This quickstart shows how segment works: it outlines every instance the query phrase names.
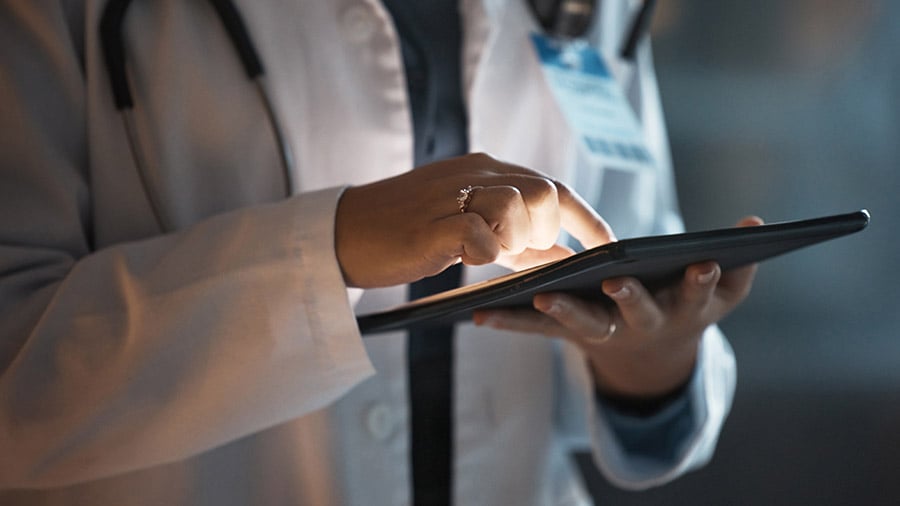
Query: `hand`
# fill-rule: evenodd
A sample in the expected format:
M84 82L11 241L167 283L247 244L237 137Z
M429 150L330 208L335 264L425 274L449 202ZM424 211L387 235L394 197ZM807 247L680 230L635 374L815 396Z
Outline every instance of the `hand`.
M604 280L601 290L615 302L614 307L584 300L561 293L538 294L532 301L536 310L502 310L480 311L475 314L475 322L502 329L541 333L548 336L565 338L579 346L590 360L597 388L608 395L649 398L661 396L675 389L688 380L694 368L700 339L705 328L718 321L739 304L749 294L756 269L756 264L724 273L715 262L706 262L688 267L680 284L651 293L635 278L619 278ZM754 216L740 221L739 226L759 225L763 222Z
M433 163L395 177L346 190L338 205L335 228L335 249L347 285L361 287L377 287L408 283L440 272L458 261L474 266L499 261L507 265L518 266L555 260L569 255L570 250L555 244L561 226L588 247L609 242L613 237L609 227L583 199L565 185L535 171L501 162L483 154L475 154ZM460 189L470 185L479 188L472 193L465 212L461 212L456 198Z

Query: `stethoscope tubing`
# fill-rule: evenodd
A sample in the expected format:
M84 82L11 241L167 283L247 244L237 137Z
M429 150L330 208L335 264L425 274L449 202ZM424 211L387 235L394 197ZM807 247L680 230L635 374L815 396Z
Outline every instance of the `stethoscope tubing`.
M115 106L122 117L131 154L138 173L140 182L159 228L165 232L173 230L174 225L165 215L162 199L150 180L147 159L141 144L134 116L134 99L128 77L123 29L125 17L132 0L109 0L102 13L99 28L102 50ZM254 45L240 12L231 0L207 0L215 11L238 55L247 78L253 81L272 129L282 166L283 182L286 197L293 193L294 154L268 90L263 63ZM619 56L626 60L633 61L638 42L648 30L656 0L645 0L635 17ZM570 0L573 5L569 14L577 19L571 22L558 19L559 13L553 16L552 24L560 26L577 27L581 34L588 28L596 4L595 0Z
M132 0L108 0L101 17L99 29L102 49L115 106L122 117L130 150L137 170L142 187L160 229L165 232L173 230L174 224L166 217L159 192L155 191L150 180L146 154L142 148L134 115L134 99L128 77L123 29L125 17ZM283 182L286 197L293 193L294 156L267 86L264 67L240 13L231 0L207 0L214 9L238 55L247 78L252 81L263 104L266 115L273 131L281 162Z

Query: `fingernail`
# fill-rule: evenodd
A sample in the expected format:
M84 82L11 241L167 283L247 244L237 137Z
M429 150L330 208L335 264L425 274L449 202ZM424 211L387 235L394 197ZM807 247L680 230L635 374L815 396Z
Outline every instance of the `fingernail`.
M561 306L557 301L553 300L549 300L546 298L539 297L534 299L534 307L539 311L546 314L551 315L555 315L559 314L562 310Z
M631 288L625 283L621 283L618 287L613 286L611 290L605 293L606 295L614 299L619 300L624 299L630 296L631 292Z
M495 327L498 323L498 319L494 314L474 313L472 322L479 326Z
M716 273L716 269L714 268L709 271L698 275L697 275L696 279L699 284L706 284L710 283L713 279Z

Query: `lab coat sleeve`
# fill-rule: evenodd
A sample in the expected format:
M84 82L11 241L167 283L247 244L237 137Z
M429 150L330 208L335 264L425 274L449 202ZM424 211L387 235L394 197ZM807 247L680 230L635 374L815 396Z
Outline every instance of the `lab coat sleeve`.
M567 342L562 351L566 366L565 389L576 398L570 400L569 415L577 413L585 423L596 465L612 484L627 489L643 489L663 484L689 471L705 465L712 456L723 424L733 400L735 385L735 362L731 348L717 327L711 325L703 335L698 356L697 371L687 392L688 402L693 411L688 418L690 425L681 441L657 455L629 453L618 438L607 411L601 408L595 397L595 388L588 365L583 354Z
M329 404L373 372L360 337L332 245L334 214L341 189L331 189L219 215L172 234L95 250L90 245L90 184L87 179L83 77L66 22L55 1L0 4L0 204L0 488L36 488L72 484L179 460L297 417Z

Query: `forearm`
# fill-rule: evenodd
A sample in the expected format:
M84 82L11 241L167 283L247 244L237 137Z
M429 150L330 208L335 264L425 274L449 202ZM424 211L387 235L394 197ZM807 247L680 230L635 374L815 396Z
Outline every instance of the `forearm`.
M282 203L243 210L208 220L175 235L109 248L66 263L59 252L41 252L39 248L3 247L0 288L4 308L13 306L39 318L26 330L17 325L19 315L6 312L0 318L5 343L18 349L0 380L0 447L0 487L58 485L87 480L180 459L317 409L332 401L371 372L333 253L327 246L333 222L309 219L335 205L336 189ZM59 264L39 271L38 265ZM53 288L31 290L39 284Z

